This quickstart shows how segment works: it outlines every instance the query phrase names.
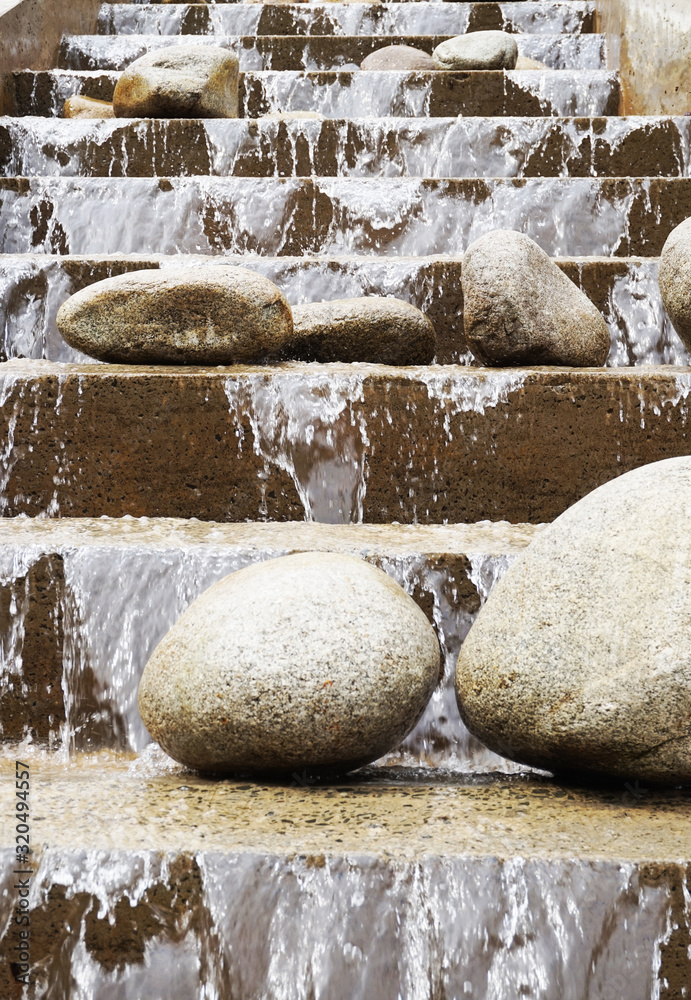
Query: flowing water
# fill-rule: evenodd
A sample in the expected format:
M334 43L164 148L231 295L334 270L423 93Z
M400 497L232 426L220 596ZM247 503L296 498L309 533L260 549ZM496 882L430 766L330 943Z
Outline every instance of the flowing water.
M257 468L257 521L269 521L276 470L294 492L307 529L362 530L372 487L372 442L403 428L398 457L408 470L389 512L425 522L438 498L416 493L416 460L424 454L430 482L444 487L439 455L457 441L496 465L504 415L521 417L529 371L475 371L463 337L459 260L470 241L495 228L519 228L556 256L585 287L599 265L598 303L612 333L608 366L685 365L691 361L662 308L655 257L589 263L588 257L655 253L666 218L660 206L691 174L689 119L601 118L616 107L619 78L609 70L592 0L525 0L488 4L502 29L516 33L520 52L549 68L487 75L488 115L437 73L360 73L361 36L428 39L471 31L482 6L467 3L113 4L102 7L98 35L65 38L56 70L18 74L21 117L0 119L0 317L3 357L37 359L30 379L10 364L0 380L5 429L0 445L0 515L27 506L42 517L16 520L0 546L0 595L9 623L0 640L0 684L28 702L32 587L41 565L58 565L47 628L61 637L57 673L63 713L44 748L26 740L11 751L46 769L43 794L65 789L51 830L36 837L31 900L37 998L86 1000L260 1000L514 1000L670 1000L691 917L689 875L667 843L658 848L674 809L648 816L644 790L585 793L575 827L548 813L546 841L522 841L517 831L543 792L568 811L580 793L495 755L468 733L458 713L453 684L457 655L478 611L538 527L476 526L488 536L452 550L362 544L356 552L379 566L419 602L433 622L443 654L443 675L418 725L396 750L342 787L264 789L257 785L206 781L174 764L150 741L137 710L137 682L154 647L194 599L228 572L301 548L275 537L231 538L230 526L152 519L61 520L63 487L83 474L69 431L55 446L47 497L12 495L13 472L69 413L79 428L92 384L79 369L52 370L49 361L84 362L57 334L56 310L82 284L126 268L243 265L273 279L293 304L368 294L396 295L436 316L442 363L399 374L381 369L385 392L368 395L366 366L214 372L229 446ZM64 99L83 90L109 100L120 70L144 51L193 41L232 47L241 58L241 120L196 122L60 120ZM654 435L666 420L687 434L690 372L641 373L606 376L613 423ZM0 937L10 931L15 855L0 851ZM411 385L403 419L395 423L388 395L396 378ZM316 110L327 120L261 120L261 115ZM598 804L606 811L606 834L585 849ZM79 805L90 772L110 795ZM409 434L416 408L427 414L430 441ZM464 828L455 812L470 787L479 792ZM188 841L173 842L190 793ZM648 823L658 839L625 841ZM484 416L497 433L477 448ZM622 432L613 475L628 461ZM237 813L224 813L229 797L246 795ZM577 379L558 388L576 404Z
M330 3L326 5L314 2L307 5L302 3L291 8L291 34L328 36L385 35L453 35L466 33L471 8L468 3ZM194 36L275 34L262 26L267 22L272 23L271 13L258 5L211 5L202 13L183 4L166 5L106 4L100 9L99 32L112 35L143 34L174 35L194 28ZM503 30L536 34L578 34L586 19L591 23L595 10L595 2L558 2L550 3L503 2L498 5L501 12Z
M38 974L58 987L69 985L71 1000L143 999L180 1000L259 996L271 1000L330 1000L335 997L369 1000L376 997L436 1000L440 997L481 997L491 1000L528 996L537 1000L611 1000L655 996L660 951L670 937L673 911L667 886L646 884L633 865L571 860L511 860L425 857L412 861L353 855L323 859L201 851L191 858L145 851L44 851L31 891L34 914L48 906L50 894L64 896L63 912L71 914L72 934ZM165 938L155 934L162 915L154 900L174 895L181 872L194 875L195 890L186 910L178 907ZM129 910L148 931L133 931L141 955L115 965L103 928L123 934ZM2 868L8 884L14 861L5 851Z

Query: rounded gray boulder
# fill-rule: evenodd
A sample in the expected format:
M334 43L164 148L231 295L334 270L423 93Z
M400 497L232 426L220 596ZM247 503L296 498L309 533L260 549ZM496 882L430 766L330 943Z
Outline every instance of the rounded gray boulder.
M430 320L415 306L394 298L371 296L293 306L294 333L291 342L286 348L285 357L296 360L323 362L362 362L398 365L430 364L435 352L435 330Z
M457 665L456 692L461 714L469 730L494 750L517 761L554 771L607 774L640 781L678 784L691 782L691 548L688 542L688 525L691 518L691 458L683 457L646 465L601 487L570 508L540 534L495 587L465 640Z
M230 50L216 46L178 45L150 52L130 64L122 73L115 87L113 102L115 117L192 118L238 118L239 64L237 56Z
M658 279L663 303L675 329L687 349L691 351L691 219L687 219L671 232L664 245L660 258Z
M415 602L388 575L360 559L328 553L308 553L278 558L240 570L211 587L193 603L159 644L144 670L139 689L139 708L149 732L172 758L201 771L222 774L264 772L343 773L375 760L398 745L418 721L439 678L440 654L435 632Z
M584 293L561 271L550 257L529 237L511 230L495 230L478 239L467 248L462 265L462 285L464 304L464 327L468 347L482 364L494 366L551 365L582 367L603 366L610 351L610 334L603 317Z
M147 364L197 364L214 365L251 363L277 359L292 334L293 327L290 306L278 288L268 279L244 268L209 266L205 267L137 271L102 280L79 291L62 305L57 316L58 330L69 345L99 360L112 363Z
M518 57L518 48L515 38L510 34L495 30L472 32L449 39L441 43L433 50L432 57L436 68L443 70L510 70L515 68Z
M366 57L361 64L361 70L395 71L427 71L436 69L434 61L428 53L407 45L389 45L377 50Z

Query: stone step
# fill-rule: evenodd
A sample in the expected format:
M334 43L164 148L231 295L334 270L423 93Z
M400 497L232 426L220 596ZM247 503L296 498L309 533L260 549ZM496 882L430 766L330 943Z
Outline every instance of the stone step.
M487 369L456 367L396 368L366 365L283 365L241 368L189 368L59 364L46 361L12 360L0 367L2 381L0 513L4 515L193 517L230 522L252 520L391 523L458 523L488 519L536 523L551 520L599 485L638 466L669 457L690 454L688 398L691 386L690 368L546 369Z
M232 8L221 4L168 4L164 6L133 4L103 4L97 28L102 34L221 35L390 35L435 34L458 35L470 30L500 30L513 32L557 34L591 33L595 31L595 0L547 0L533 3L437 2L340 3L236 3Z
M299 773L290 787L204 779L146 754L137 759L88 754L63 767L28 750L33 854L30 867L17 865L14 821L1 824L2 880L7 911L19 904L20 880L30 881L30 964L38 990L63 981L85 996L119 995L157 1000L188 1000L192 996L241 997L536 997L565 1000L656 997L683 998L688 982L689 924L687 846L691 812L687 794L620 785L602 788L560 787L543 777L497 778L479 783L462 778L430 781L407 769L371 770L329 786L309 786ZM14 998L10 963L16 960L19 927L12 925L3 939L0 990ZM0 782L0 807L8 818L17 813L14 781ZM13 756L4 772L16 774Z
M48 252L66 254L137 253L255 253L268 256L315 254L377 254L389 256L448 253L461 254L470 242L491 229L504 228L526 231L552 256L575 255L658 256L670 231L691 214L691 179L621 178L438 179L402 178L394 185L386 178L89 178L0 178L0 253Z
M221 258L223 264L249 267L276 282L292 304L366 295L385 295L404 299L419 307L431 318L436 330L436 360L442 364L470 362L464 336L460 257L331 257L277 258L240 255ZM61 339L54 319L60 305L75 291L105 277L141 268L217 265L218 258L177 255L82 257L19 254L0 256L0 328L3 332L0 360L17 357L42 358L58 361L82 361L86 359ZM657 258L561 258L556 262L596 305L609 325L612 343L608 365L690 364L691 360L669 321L661 300L657 277Z
M426 33L414 35L332 36L264 36L247 35L202 36L194 39L194 45L224 46L238 54L241 71L286 71L301 70L316 71L342 69L358 70L360 64L368 55L390 44L404 44L429 53L451 35ZM121 70L148 52L190 44L190 36L174 35L71 35L63 38L58 59L58 68L76 70ZM606 67L604 35L516 35L520 55L537 60L554 70L600 70Z
M546 71L431 72L427 73L378 72L374 89L371 76L360 71L332 71L250 72L240 74L240 117L255 118L268 113L302 110L317 111L329 118L360 117L440 117L473 116L502 117L586 116L616 115L619 104L619 75L604 70ZM110 101L119 75L113 71L26 70L13 73L7 82L7 107L16 115L55 116L61 114L66 98L78 94Z
M394 757L468 771L516 769L471 738L458 715L453 688L457 655L475 614L496 581L540 529L503 524L411 526L333 525L298 523L223 524L167 519L50 519L0 518L0 607L3 620L3 693L0 697L0 735L6 740L34 739L84 748L119 746L139 751L150 742L135 704L139 679L151 652L194 598L214 583L246 565L294 552L327 551L360 556L384 569L414 597L436 627L444 655L445 671L421 721ZM11 629L5 619L10 607L16 608Z
M308 176L391 177L519 177L690 176L691 118L449 118L349 119L167 120L163 119L82 121L60 119L0 117L0 176L190 176L285 177Z

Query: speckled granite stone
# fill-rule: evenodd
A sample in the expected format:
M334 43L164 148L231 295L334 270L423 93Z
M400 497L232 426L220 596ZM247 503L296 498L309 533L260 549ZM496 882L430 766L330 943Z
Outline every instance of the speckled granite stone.
M603 366L610 350L610 334L603 317L584 293L560 270L552 259L528 236L511 230L494 230L472 243L463 257L462 285L464 298L464 325L468 345L480 363L495 366L530 365L565 365L577 367Z
M382 571L354 557L325 553L306 553L274 559L236 572L209 589L193 603L158 646L145 669L139 689L139 706L146 727L172 758L204 772L243 773L298 770L344 772L376 759L397 745L419 719L439 678L440 652L433 628L412 599Z
M436 68L432 58L428 53L407 45L394 45L386 46L368 55L362 62L360 68L364 70L395 71L428 71Z
M674 327L687 349L691 349L691 219L687 219L671 232L663 247L660 260L658 279L664 305Z
M150 52L130 64L121 75L115 87L113 102L116 117L191 118L238 118L239 63L237 56L230 50L215 46L181 45Z
M458 661L456 687L461 713L470 730L494 750L516 760L550 770L603 773L650 782L681 784L691 782L691 648L688 640L691 617L691 554L687 530L691 515L691 459L683 457L647 465L601 487L569 509L539 535L496 586L465 641Z
M93 284L76 293L61 306L56 319L60 333L70 345L99 360L116 363L207 364L211 365L249 363L276 358L292 333L293 325L290 307L281 292L269 279L245 269L218 266L193 269L145 270L119 275Z
M518 58L518 47L514 37L502 31L491 30L472 32L446 40L436 47L432 55L435 68L443 70L483 70L514 69Z
M435 351L435 331L431 322L422 311L410 304L394 298L371 296L307 304L293 307L294 335L285 352L286 359L323 362L364 362L397 365L428 364L432 361Z

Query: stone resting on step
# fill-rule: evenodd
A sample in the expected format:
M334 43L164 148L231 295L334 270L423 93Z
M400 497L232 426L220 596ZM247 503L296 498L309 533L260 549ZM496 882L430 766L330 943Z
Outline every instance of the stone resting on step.
M605 364L610 348L610 332L602 316L587 296L561 271L550 257L528 236L511 230L494 230L479 238L467 248L462 261L462 285L464 304L464 328L468 347L480 363L495 367L549 365L582 367L598 367Z
M379 71L428 71L436 69L433 59L428 53L407 45L389 45L370 53L361 63L360 70Z
M460 712L469 730L490 748L514 760L551 771L618 776L623 779L675 784L691 783L691 645L688 638L691 619L691 550L687 536L691 515L691 457L679 457L650 464L623 475L590 493L541 531L495 587L465 639L457 665L456 688Z
M238 118L239 63L237 56L230 50L215 46L181 45L150 52L130 64L122 73L115 88L113 103L115 117L188 118Z
M516 41L510 34L501 31L491 30L473 32L451 38L441 43L434 49L432 56L435 68L448 71L471 70L511 70L515 68L518 57L518 49Z
M191 605L159 644L146 666L139 687L139 709L148 731L170 756L192 768L218 774L245 774L273 772L343 773L373 761L398 746L420 718L440 677L440 649L433 627L413 599L383 571L358 558L333 553L311 552L273 559L239 570L208 589Z

